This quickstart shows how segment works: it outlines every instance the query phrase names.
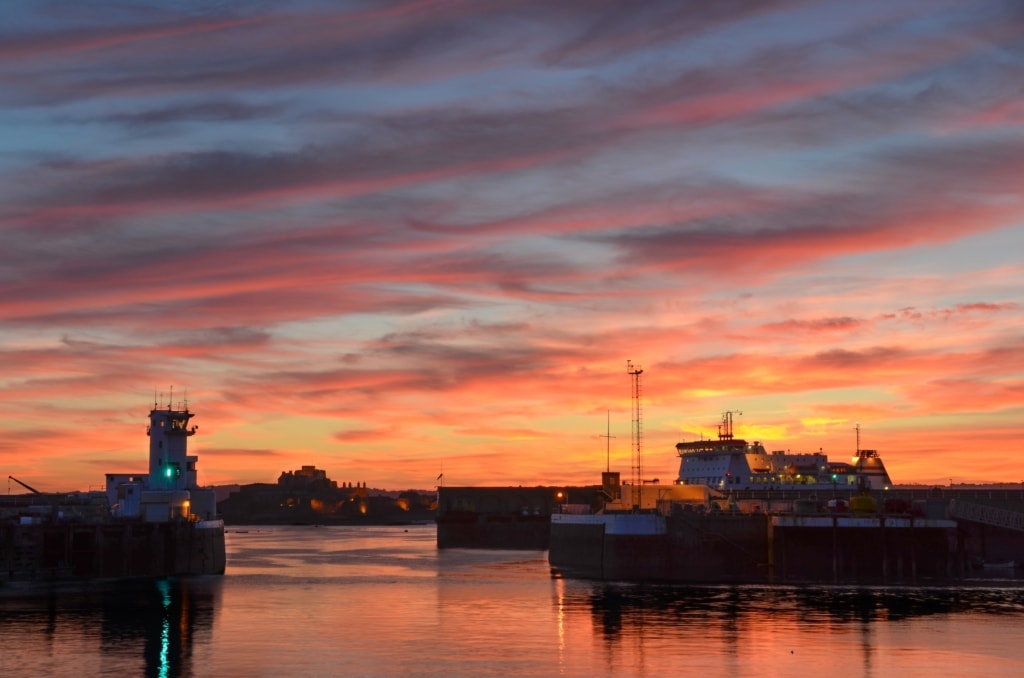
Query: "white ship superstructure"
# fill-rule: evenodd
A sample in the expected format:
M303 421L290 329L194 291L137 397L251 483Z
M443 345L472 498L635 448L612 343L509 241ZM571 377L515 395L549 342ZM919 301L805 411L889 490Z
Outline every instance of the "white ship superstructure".
M830 461L824 453L793 453L781 451L768 452L760 441L749 442L734 438L732 430L732 412L726 412L716 440L703 440L677 443L676 448L681 461L677 484L706 486L721 490L739 489L814 488L866 488L881 489L890 487L892 483L881 459L874 450L858 449L851 462Z

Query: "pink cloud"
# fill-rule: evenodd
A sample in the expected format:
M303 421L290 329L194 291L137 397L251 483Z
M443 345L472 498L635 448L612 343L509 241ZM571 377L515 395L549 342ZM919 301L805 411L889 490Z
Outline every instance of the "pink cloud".
M630 401L625 359L645 365L645 427L651 467L664 481L674 474L676 436L732 407L750 412L749 431L778 432L779 445L847 451L858 419L903 480L933 478L933 461L952 465L976 432L987 445L1021 436L1020 251L1022 150L1015 123L1017 13L1005 7L893 5L882 14L836 6L783 2L679 8L668 5L625 11L615 3L406 2L354 12L290 5L270 15L189 15L186 9L111 8L102 27L69 16L14 15L5 29L2 120L9 148L0 167L0 357L6 406L0 457L15 476L46 487L91 486L101 471L145 466L144 421L155 389L187 389L202 431L193 439L205 482L273 482L281 471L314 462L337 478L395 487L431 487L439 471L464 484L590 483L605 466L605 416L614 415L612 465L628 468ZM986 467L1012 477L1021 465L984 450Z
M207 20L193 20L136 26L119 26L58 32L21 38L6 39L0 46L0 57L9 59L50 58L57 56L78 56L92 51L167 38L175 38L222 31L242 27L251 27L266 23L269 19L265 17L244 17Z

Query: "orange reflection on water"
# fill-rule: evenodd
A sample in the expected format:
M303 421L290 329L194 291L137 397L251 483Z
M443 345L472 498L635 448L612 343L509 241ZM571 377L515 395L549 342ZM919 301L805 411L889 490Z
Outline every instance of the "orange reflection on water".
M37 599L0 594L0 675L57 675L73 666L80 675L205 675L630 676L637 675L876 676L1024 674L1024 656L1016 639L1024 612L1024 589L1019 587L854 589L837 587L694 587L641 585L552 578L544 551L437 549L434 525L395 527L233 527L228 530L228 572L225 576L169 581L163 586L53 591Z

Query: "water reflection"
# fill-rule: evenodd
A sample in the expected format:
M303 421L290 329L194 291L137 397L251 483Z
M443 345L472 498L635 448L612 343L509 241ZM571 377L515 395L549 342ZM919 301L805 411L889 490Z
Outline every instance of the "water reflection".
M725 631L725 637L734 641L743 618L771 616L776 621L783 619L804 625L827 624L850 624L900 620L913 617L971 611L992 614L1024 614L1024 588L1014 586L1003 588L892 588L743 586L723 587L695 587L593 583L586 587L556 587L567 599L555 601L558 608L588 606L603 635L616 637L625 626L638 624L651 625L666 624L674 627L684 623L717 625Z
M207 580L183 578L143 582L110 590L103 597L101 651L106 654L121 651L126 647L137 647L141 640L146 675L162 678L192 674L191 659L195 636L208 637L212 629L220 583L217 579Z
M543 553L437 549L432 528L297 528L254 529L229 535L229 573L222 577L111 584L28 594L0 589L0 678L16 675L123 675L127 676L314 675L521 676L730 675L1024 675L1024 659L1015 643L1024 609L1024 588L987 582L975 589L638 586L553 578Z
M129 675L140 674L163 678L192 674L192 650L197 638L209 639L220 595L221 578L195 578L125 581L49 588L40 590L6 592L0 599L0 635L4 640L6 658L29 675L56 675L77 664L83 674L114 671ZM99 667L89 666L98 661Z
M717 658L715 668L726 672L737 671L754 658L768 666L796 666L812 660L825 670L840 655L847 661L858 656L864 676L880 669L879 648L891 641L877 637L896 628L885 624L940 616L945 621L961 615L1024 615L1024 587L901 588L740 586L698 587L592 582L558 583L553 588L554 606L559 619L570 614L589 614L595 636L603 638L605 656L610 659L628 652L639 666L646 661L642 654L683 643Z

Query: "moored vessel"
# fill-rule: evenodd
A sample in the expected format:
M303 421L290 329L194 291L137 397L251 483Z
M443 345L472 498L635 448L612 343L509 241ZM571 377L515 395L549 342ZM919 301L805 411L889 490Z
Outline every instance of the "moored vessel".
M877 502L870 492L886 493L891 484L877 453L865 449L849 467L830 462L822 455L767 454L762 445L733 438L731 412L724 416L718 440L679 444L676 448L681 460L680 477L672 486L649 483L642 477L638 370L632 370L634 399L632 484L619 484L619 473L603 473L602 504L593 510L586 506L569 507L551 517L549 560L553 574L613 580L662 581L693 583L761 583L815 581L845 582L943 580L961 574L964 556L955 521L905 503ZM753 489L787 489L787 484L810 492L764 493L746 491ZM823 488L831 489L831 503L818 494ZM771 494L794 495L773 504Z
M725 491L736 490L798 489L815 490L849 489L854 488L887 489L893 485L877 450L860 448L858 426L856 452L850 462L834 461L821 452L810 453L768 452L760 441L751 442L735 438L733 432L733 411L723 413L717 440L703 440L677 443L676 449L680 462L677 484L688 485L702 485Z

